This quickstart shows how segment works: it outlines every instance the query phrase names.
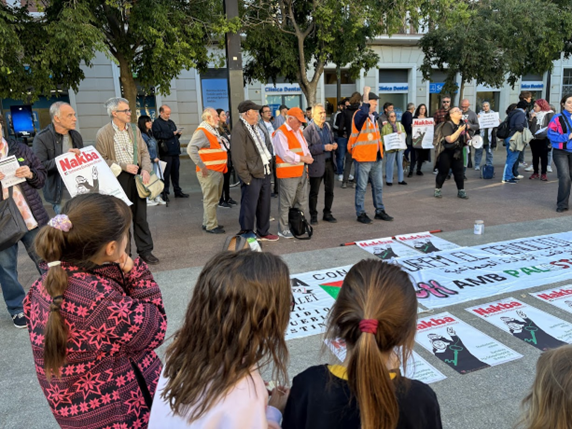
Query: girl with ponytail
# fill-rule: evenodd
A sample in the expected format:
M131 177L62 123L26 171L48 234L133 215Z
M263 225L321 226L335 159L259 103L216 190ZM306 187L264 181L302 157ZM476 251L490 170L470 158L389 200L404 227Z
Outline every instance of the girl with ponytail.
M311 367L295 377L285 411L283 429L355 429L438 429L442 428L438 401L432 389L424 383L403 377L400 373L400 363L405 363L412 352L416 330L417 312L417 301L415 291L406 273L396 266L378 260L366 259L353 266L344 281L337 299L329 315L326 337L330 340L343 338L347 347L346 360L340 365L323 365Z
M38 380L56 420L61 427L90 429L112 427L146 428L148 420L151 402L162 366L154 351L163 341L166 329L166 318L160 291L145 263L138 257L134 262L125 252L131 220L130 208L123 202L112 196L97 194L78 195L69 201L60 214L55 217L38 233L35 243L37 253L44 262L41 266L44 274L31 288L24 302L24 311L26 315Z

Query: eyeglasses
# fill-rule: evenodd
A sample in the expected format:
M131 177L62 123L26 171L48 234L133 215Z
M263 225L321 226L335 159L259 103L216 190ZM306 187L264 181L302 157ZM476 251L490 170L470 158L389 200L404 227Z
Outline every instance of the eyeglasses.
M272 111L268 110L264 110L263 113L269 113Z
M450 104L450 101L444 101L441 103L446 104Z
M132 112L131 109L126 109L122 110L116 110L117 113L130 113Z

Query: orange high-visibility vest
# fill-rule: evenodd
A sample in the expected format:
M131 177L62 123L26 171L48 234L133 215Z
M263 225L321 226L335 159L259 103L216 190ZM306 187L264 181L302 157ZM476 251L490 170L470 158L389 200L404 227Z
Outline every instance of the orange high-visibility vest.
M361 131L358 131L355 125L355 112L352 121L352 132L348 142L347 148L353 159L358 162L373 162L377 160L377 152L379 149L381 157L383 157L383 146L381 143L381 137L379 131L371 120L369 116L362 127Z
M228 171L228 155L226 151L222 149L218 140L215 136L206 129L202 127L196 129L203 131L210 143L210 148L201 148L198 152L202 162L204 163L207 169L220 172L224 174ZM200 167L197 164L196 169L197 172L201 171Z
M301 177L304 172L305 163L301 162L294 164L285 162L276 154L276 176L281 179L286 178L292 178ZM288 130L285 123L272 134L273 138L279 130L287 137L289 150L301 156L304 154L301 144L292 130Z

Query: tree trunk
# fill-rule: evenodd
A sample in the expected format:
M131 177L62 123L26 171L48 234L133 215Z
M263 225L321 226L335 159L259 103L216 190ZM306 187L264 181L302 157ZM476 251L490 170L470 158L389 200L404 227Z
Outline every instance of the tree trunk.
M119 63L120 71L120 82L122 87L122 91L123 97L129 101L129 106L132 112L132 122L136 122L137 119L136 114L136 107L137 87L130 68L128 63L124 57L118 54L117 59Z
M461 76L461 85L459 93L459 100L457 104L459 106L464 98L465 81Z
M316 103L316 99L317 85L318 81L317 80L315 81L311 81L306 84L299 82L300 84L301 89L305 96L307 101L307 107L313 107Z

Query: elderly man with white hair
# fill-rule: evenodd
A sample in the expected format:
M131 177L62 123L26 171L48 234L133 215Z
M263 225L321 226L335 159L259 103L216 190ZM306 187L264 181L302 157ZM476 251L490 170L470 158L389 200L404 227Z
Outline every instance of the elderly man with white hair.
M153 168L150 159L147 146L138 127L131 123L131 113L128 100L117 97L106 100L105 106L111 122L99 129L96 135L96 149L102 156L109 166L119 166L122 172L116 177L132 204L130 207L133 219L133 232L138 254L148 264L159 264L159 259L152 254L153 243L147 219L147 203L145 198L141 198L138 193L135 179L137 175L141 175L144 184L149 183L151 174ZM128 253L131 254L131 240L129 236L128 245Z
M67 152L80 153L80 149L84 146L81 134L75 130L77 121L76 115L74 110L67 102L55 102L50 106L49 111L52 123L40 131L35 137L33 141L33 150L36 156L43 165L47 173L47 176L43 190L44 199L51 204L56 214L60 213L64 202L71 198L65 187L56 166L55 158Z
M241 234L254 233L256 221L256 236L259 241L278 241L278 236L269 233L270 223L272 161L272 147L270 142L266 139L263 131L258 125L260 106L249 100L245 100L238 105L239 119L234 125L231 136L232 148L232 159L235 170L241 180L241 205L239 219Z
M225 138L218 133L218 126L220 119L215 109L208 107L202 113L202 122L194 133L188 146L187 151L191 159L195 163L197 176L203 195L203 231L214 234L222 234L226 231L217 223L216 208L222 193L224 180L224 175L228 170L228 156L225 145L221 140Z

